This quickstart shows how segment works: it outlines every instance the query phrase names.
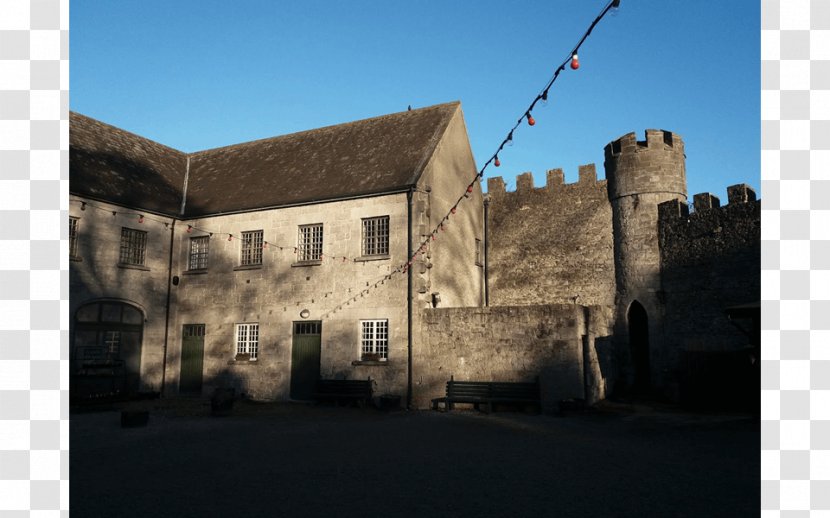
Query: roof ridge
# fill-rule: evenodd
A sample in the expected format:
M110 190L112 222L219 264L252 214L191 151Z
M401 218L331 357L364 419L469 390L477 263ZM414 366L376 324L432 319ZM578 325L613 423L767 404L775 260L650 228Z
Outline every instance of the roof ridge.
M343 128L357 124L380 120L415 112L421 112L429 110L435 110L453 105L460 106L461 102L457 100L444 103L438 104L415 109L397 112L341 123L309 129L291 133L252 140L192 152L187 154L193 156L226 150L230 148L239 148L246 146L284 138L300 136L306 134L334 128Z

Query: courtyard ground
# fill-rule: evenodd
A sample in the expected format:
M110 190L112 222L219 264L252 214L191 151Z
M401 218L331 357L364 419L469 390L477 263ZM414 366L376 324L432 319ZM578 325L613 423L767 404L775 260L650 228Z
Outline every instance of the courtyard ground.
M131 408L150 410L149 424L142 428L121 428L118 409L78 412L71 414L70 505L72 516L153 517L270 516L283 517L420 516L475 517L498 516L593 517L732 517L757 516L760 504L760 436L758 419L747 416L690 414L666 407L606 403L598 412L562 417L505 412L484 415L473 411L398 411L385 413L372 409L238 402L230 417L211 417L208 400L167 399L130 403Z

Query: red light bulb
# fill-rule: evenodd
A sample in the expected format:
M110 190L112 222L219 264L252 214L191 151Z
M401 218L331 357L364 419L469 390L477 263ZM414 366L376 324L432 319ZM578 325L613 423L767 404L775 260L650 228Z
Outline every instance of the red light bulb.
M473 186L471 185L469 185L467 189L467 193L472 193L473 191Z
M229 233L228 241L232 241L233 236L230 234Z
M501 163L498 157L499 156L496 156L494 162L494 166L496 167L500 167Z
M138 219L139 224L144 222L144 216L142 215L140 215Z
M572 56L572 60L570 65L571 69L576 70L580 67L578 56L575 52Z
M535 120L531 115L529 112L527 115L527 121L530 126L536 125L535 124Z
M457 209L456 207L452 207L451 212L453 215L456 214Z
M192 233L192 226L190 225L188 225L187 229L187 233Z

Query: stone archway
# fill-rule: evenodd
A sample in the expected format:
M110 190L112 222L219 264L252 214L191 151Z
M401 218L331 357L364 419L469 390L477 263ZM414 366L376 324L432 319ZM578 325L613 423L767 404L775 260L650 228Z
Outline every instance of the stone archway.
M632 390L637 393L643 393L648 391L651 385L650 366L650 353L649 338L648 315L642 304L635 300L630 306L628 312L629 349L633 371Z
M122 301L105 300L88 303L82 306L75 312L74 333L72 356L73 374L79 392L87 392L91 394L102 394L133 393L138 392L140 383L141 354L144 317L143 312L138 308Z

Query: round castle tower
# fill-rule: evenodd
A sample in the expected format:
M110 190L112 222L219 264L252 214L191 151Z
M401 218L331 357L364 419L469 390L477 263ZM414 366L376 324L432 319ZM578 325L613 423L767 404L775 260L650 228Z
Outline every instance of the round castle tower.
M646 390L660 383L662 369L659 339L662 332L660 324L661 310L660 257L658 237L658 204L673 199L679 199L685 203L687 198L684 145L681 137L668 131L648 129L645 141L637 141L635 133L629 133L605 146L605 167L609 198L612 208L616 285L617 337L629 339L628 356L623 355L623 378L632 388Z

